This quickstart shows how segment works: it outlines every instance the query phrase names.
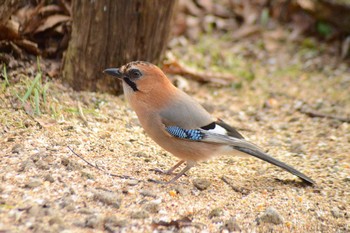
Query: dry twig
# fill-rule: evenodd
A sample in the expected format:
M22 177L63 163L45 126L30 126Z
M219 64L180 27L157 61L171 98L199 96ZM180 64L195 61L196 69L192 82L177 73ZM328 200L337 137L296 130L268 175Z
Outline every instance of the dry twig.
M338 116L335 115L322 113L314 111L309 109L303 108L302 108L298 111L308 116L313 118L314 117L322 118L333 119L343 122L345 122L350 123L350 118Z
M76 156L82 160L90 166L100 171L101 171L106 174L113 177L117 177L123 179L127 179L140 181L142 180L139 180L130 176L124 175L120 175L111 173L102 169L96 165L93 164L88 161L83 157L75 152L73 149L68 146L66 147Z

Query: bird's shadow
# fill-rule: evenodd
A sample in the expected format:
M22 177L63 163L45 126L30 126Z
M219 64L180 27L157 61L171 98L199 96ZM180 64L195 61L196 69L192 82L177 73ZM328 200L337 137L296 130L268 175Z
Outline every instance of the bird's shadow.
M304 181L290 180L283 180L278 178L274 178L274 183L279 184L287 185L301 188L312 187L316 187L316 185L311 184Z
M235 192L242 194L242 196L246 196L253 192L261 192L265 190L271 190L269 191L278 190L289 189L292 187L298 188L302 188L317 187L316 185L312 185L306 182L294 180L284 180L277 178L269 178L263 177L252 180L244 180L240 179L239 181L234 178L230 176L222 176L221 179L224 183L231 187Z

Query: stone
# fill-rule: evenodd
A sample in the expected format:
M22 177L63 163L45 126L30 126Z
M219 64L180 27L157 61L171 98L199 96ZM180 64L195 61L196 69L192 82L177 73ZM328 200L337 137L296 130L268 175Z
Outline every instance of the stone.
M305 154L305 147L303 143L299 142L292 142L289 149L290 152L298 154Z
M261 222L277 224L282 224L283 222L283 218L278 212L275 208L271 207L268 207L263 214L257 219L259 223Z
M341 211L340 211L338 207L333 207L331 210L331 214L332 214L334 218L338 218L342 217Z
M94 192L93 199L99 201L105 204L110 205L116 208L120 208L121 203L121 199L119 196L112 192L100 190L95 190Z
M85 171L81 171L81 175L82 177L87 179L94 180L95 179L93 174L90 173Z
M133 219L144 219L149 217L149 215L147 211L143 210L139 211L135 211L130 213L130 217Z
M61 218L58 216L54 216L50 218L48 222L50 225L59 224L57 225L62 225L63 221L62 218Z
M228 230L230 232L241 232L241 229L237 222L235 218L230 218L232 219L227 220L224 225L223 228L224 229Z
M95 215L90 215L92 216L88 216L85 220L85 227L91 228L94 229L100 229L102 228L104 219L102 217Z
M48 182L53 183L55 181L51 174L47 174L44 176L44 180L46 181L50 181Z
M17 144L13 145L13 146L11 150L12 153L14 154L18 154L22 151L23 147L21 144Z
M202 191L207 189L211 184L212 183L208 180L204 178L198 178L193 180L193 184L198 190Z
M156 194L149 190L141 190L140 193L141 195L147 197L151 197L155 198L158 196Z
M150 213L158 213L160 209L160 207L158 203L150 202L151 203L147 203L143 206L144 210Z
M209 214L209 218L212 218L221 216L223 214L223 210L220 208L215 208L211 210Z
M49 165L46 161L42 160L38 160L35 164L37 168L41 169L42 170L49 170L50 166Z
M23 172L28 171L33 168L35 168L35 165L33 161L29 159L24 161L20 164L19 170L18 168L18 172Z
M105 216L104 223L104 224L107 229L107 225L109 227L125 227L127 225L128 221L124 219L118 219L114 216L107 216L106 218Z
M41 186L42 184L41 180L37 179L33 179L29 180L27 183L26 182L24 187L27 188L35 188Z
M129 186L135 186L140 182L137 180L128 180L127 183Z

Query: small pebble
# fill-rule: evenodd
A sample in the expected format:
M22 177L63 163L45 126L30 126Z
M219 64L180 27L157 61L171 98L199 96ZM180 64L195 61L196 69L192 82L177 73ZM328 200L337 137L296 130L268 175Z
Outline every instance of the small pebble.
M102 217L94 215L90 215L92 216L88 216L85 220L85 227L91 228L94 229L98 229L102 228L104 219Z
M81 208L81 210L80 208L78 212L81 214L85 214L90 215L88 214L92 214L95 212L91 209L87 208Z
M36 179L32 179L26 183L24 187L27 188L35 188L43 184L42 183L40 180Z
M331 211L332 214L334 218L338 218L342 217L341 212L338 207L333 207Z
M174 187L174 191L175 190L177 194L184 195L188 194L188 189L185 188L181 185L177 185Z
M293 117L289 119L288 122L296 122L300 120L300 118L298 117Z
M61 164L66 167L67 170L70 171L79 170L83 167L80 164L74 161L72 161L68 158L62 158L61 160Z
M282 217L275 208L271 207L268 207L262 215L257 219L259 223L262 222L268 223L279 224L283 223L283 219Z
M143 208L144 208L144 210L150 213L158 213L160 209L160 207L158 203L155 203L151 202L146 204L145 204Z
M117 195L115 193L101 190L95 190L93 196L94 200L97 200L105 204L110 205L116 208L120 208L121 202L121 198Z
M44 180L46 181L50 181L48 182L53 183L55 181L51 174L47 174L44 176Z
M85 171L81 171L81 175L82 177L87 179L94 180L95 179L93 175L90 173Z
M68 165L70 162L71 161L67 158L62 158L61 160L61 164L65 166L69 166Z
M24 126L27 128L28 128L34 125L32 121L30 119L26 119L24 122Z
M280 124L279 126L280 130L281 130L285 131L289 129L289 127L288 123L284 124Z
M280 140L279 140L276 138L271 138L268 143L269 143L270 146L281 146L281 144Z
M35 165L33 161L29 159L24 161L20 164L19 170L18 168L18 172L23 172L28 171L33 168L35 168Z
M15 144L12 148L11 150L13 154L18 154L22 151L23 147L21 144Z
M241 229L237 222L235 218L230 218L232 219L227 220L224 225L223 228L223 229L227 229L230 232L241 232Z
M144 219L149 217L149 215L147 211L143 210L139 211L135 211L130 213L130 217L133 219Z
M69 131L74 130L74 126L70 125L62 127L62 130Z
M140 182L137 180L128 180L127 183L129 186L134 186L138 184Z
M49 165L46 161L40 160L38 160L35 164L37 168L41 169L42 170L49 170L50 166Z
M71 206L73 202L72 198L69 196L64 196L66 197L62 197L62 199L60 201L59 205L61 208L65 208Z
M30 156L30 159L35 163L39 161L41 159L45 157L45 155L43 151L40 151Z
M107 132L100 132L98 135L100 139L106 139L111 137L111 133Z
M127 225L128 221L124 219L118 219L114 216L107 216L106 218L105 216L104 222L105 228L110 227L125 227Z
M208 180L204 178L198 178L193 180L193 184L198 190L202 191L208 188L211 184L212 183Z
M73 195L77 193L76 192L74 188L73 187L69 187L69 194Z
M221 216L223 214L223 210L220 208L215 208L211 210L209 214L209 218L212 218Z
M212 222L216 224L222 224L224 222L222 218L219 217L215 217L211 219L211 223Z
M61 218L57 216L54 216L50 218L48 222L50 225L59 224L60 226L63 222L62 218Z
M28 211L28 215L32 217L37 217L48 216L53 214L53 211L47 206L48 207L44 207L40 205L34 204L26 211Z
M72 226L73 224L74 226L82 228L85 227L86 223L85 225L85 221L79 220L75 220L72 222Z
M141 195L147 197L151 197L155 198L158 196L156 194L149 190L141 190L140 193Z
M28 210L28 214L29 216L33 216L34 217L39 216L40 210L41 212L41 207L37 205L35 205L31 206Z
M52 226L50 226L43 224L39 222L32 222L34 223L30 223L32 224L29 228L33 230L33 232L53 232Z
M305 147L303 143L299 142L292 142L289 149L290 152L298 154L305 154Z

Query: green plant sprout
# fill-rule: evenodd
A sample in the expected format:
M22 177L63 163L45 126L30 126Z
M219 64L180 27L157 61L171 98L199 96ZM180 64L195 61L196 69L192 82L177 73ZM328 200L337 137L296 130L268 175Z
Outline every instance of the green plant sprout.
M10 86L10 85L7 74L6 66L4 63L2 75L4 77L5 81L2 86L2 90L3 92L6 88L6 87Z
M40 60L38 57L37 62L38 72L35 77L33 81L30 84L27 90L22 98L19 97L22 103L23 108L27 102L30 98L32 98L34 103L30 105L34 106L34 114L39 116L41 113L40 106L42 105L40 102L42 98L44 105L46 104L47 100L47 91L49 87L48 83L47 85L42 86L42 73L40 65Z

